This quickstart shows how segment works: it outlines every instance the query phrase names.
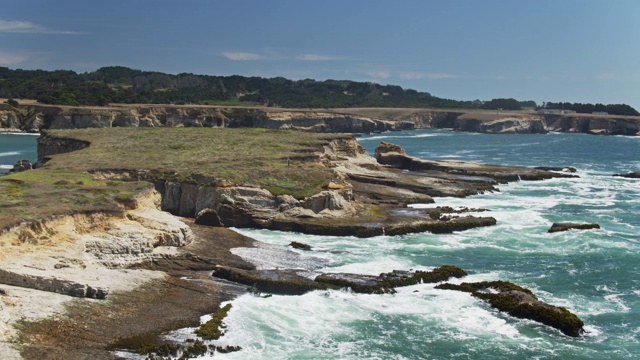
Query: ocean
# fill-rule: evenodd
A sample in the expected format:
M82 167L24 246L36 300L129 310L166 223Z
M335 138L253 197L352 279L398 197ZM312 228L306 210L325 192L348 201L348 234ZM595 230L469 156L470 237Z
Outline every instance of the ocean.
M408 154L428 159L457 159L499 164L534 166L574 166L580 178L511 183L499 186L500 191L466 198L436 198L436 205L460 206L489 209L498 222L496 226L440 235L427 233L369 238L315 236L259 230L237 230L266 244L255 249L234 249L236 253L248 259L262 259L262 268L297 267L314 272L349 272L375 275L395 269L429 269L446 264L458 265L471 274L460 281L505 280L529 288L543 301L565 307L583 320L588 333L580 338L568 337L549 327L527 320L516 319L492 309L481 301L461 292L436 290L432 283L399 288L396 295L368 295L339 291L317 291L301 296L273 296L266 299L246 294L235 300L226 320L227 333L218 344L240 345L244 350L236 353L214 355L218 359L616 359L638 359L640 351L640 181L610 176L640 169L640 137L609 137L580 134L483 134L451 132L442 130L417 130L368 135L358 139L371 154L380 141L392 142L404 147ZM291 260L270 256L273 247L284 248L293 240L311 244L315 251L299 252L302 260L292 265ZM550 234L546 233L552 222L599 222L601 230L573 231Z
M640 170L640 137L611 137L576 134L495 135L451 132L443 130L414 130L361 136L358 141L371 153L380 141L393 142L405 148L408 154L428 159L455 159L524 166L574 166L580 178L514 182L499 186L500 191L464 198L435 198L437 205L488 209L498 222L496 226L438 235L426 233L368 238L317 236L261 230L237 229L241 233L259 240L262 244L255 248L235 248L232 252L257 263L260 268L300 268L312 274L323 272L346 272L376 275L396 269L430 269L446 264L461 266L470 275L454 282L504 280L529 288L544 302L565 307L585 321L587 333L582 338L571 338L549 327L527 320L517 319L499 312L465 293L433 289L435 284L422 284L401 288L393 295L356 294L346 291L316 291L300 296L274 296L267 298L246 294L232 301L233 306L225 320L226 334L215 345L238 345L243 348L240 352L214 355L216 359L637 359L640 349L640 181L610 175ZM0 154L19 153L0 157L0 163L9 165L21 158L35 159L35 137L0 134ZM546 233L552 222L599 222L600 230L572 231L550 234ZM313 251L299 251L286 247L293 240L313 245ZM178 338L191 337L191 329L182 329L169 335ZM281 256L286 249L298 253L299 257ZM16 141L12 148L7 141Z
M30 134L18 133L12 134L4 133L0 133L0 175L5 174L10 170L17 161L24 159L30 160L34 164L37 160L37 154L36 141L38 134Z

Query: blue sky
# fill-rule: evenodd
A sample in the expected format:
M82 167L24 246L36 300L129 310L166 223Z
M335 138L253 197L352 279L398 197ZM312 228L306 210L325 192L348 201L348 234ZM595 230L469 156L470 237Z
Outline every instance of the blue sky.
M68 0L0 0L0 66L28 69L70 69L80 72L93 71L102 66L121 65L137 69L176 73L187 72L201 74L324 79L345 79L398 85L457 100L488 100L499 97L513 97L520 100L619 103L628 103L640 111L640 0L439 0L392 1L364 0L281 1L149 0L72 1Z

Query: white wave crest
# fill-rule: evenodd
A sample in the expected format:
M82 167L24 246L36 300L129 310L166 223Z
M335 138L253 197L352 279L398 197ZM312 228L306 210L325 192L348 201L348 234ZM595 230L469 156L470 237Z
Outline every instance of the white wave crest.
M0 157L10 156L14 156L19 155L22 153L20 152L12 151L10 152L2 152L0 153Z

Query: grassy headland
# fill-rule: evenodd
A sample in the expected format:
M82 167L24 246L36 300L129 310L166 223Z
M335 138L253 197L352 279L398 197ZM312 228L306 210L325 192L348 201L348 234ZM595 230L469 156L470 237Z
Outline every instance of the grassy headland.
M118 204L128 201L138 192L152 186L146 182L96 180L89 172L111 170L145 174L140 178L149 179L153 178L214 185L231 185L254 184L269 190L275 195L289 194L299 198L317 193L331 181L332 172L319 162L318 154L324 144L333 139L347 136L258 129L162 128L107 128L103 129L59 130L49 132L52 136L88 141L90 146L82 150L57 155L41 169L4 176L0 181L0 229L24 222L75 212L117 210Z

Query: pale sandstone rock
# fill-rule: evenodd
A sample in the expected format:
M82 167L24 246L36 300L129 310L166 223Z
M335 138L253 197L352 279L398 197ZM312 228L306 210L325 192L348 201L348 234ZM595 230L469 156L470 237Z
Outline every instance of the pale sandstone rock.
M36 320L51 316L62 312L64 303L71 300L71 296L58 294L66 289L84 291L85 296L96 288L111 291L129 291L151 280L165 277L165 273L146 270L121 269L120 265L126 265L145 260L157 255L161 256L193 240L193 235L188 226L175 217L156 208L160 201L158 193L150 192L137 199L137 209L127 211L126 215L102 214L63 216L31 225L25 224L19 228L0 235L0 288L6 291L6 295L0 295L0 359L20 358L12 344L16 339L16 331L12 324L21 319ZM30 234L35 242L20 242L19 233ZM29 287L16 287L19 281L28 283Z

